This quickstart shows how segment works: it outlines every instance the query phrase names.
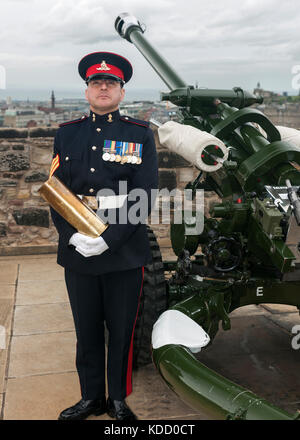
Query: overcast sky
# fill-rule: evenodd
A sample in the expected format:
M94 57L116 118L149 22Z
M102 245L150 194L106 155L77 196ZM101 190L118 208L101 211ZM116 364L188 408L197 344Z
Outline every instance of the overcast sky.
M239 86L252 91L258 81L267 90L296 92L292 87L292 67L300 64L300 15L299 0L185 0L62 0L0 0L0 64L6 69L6 90L0 90L0 98L11 96L48 97L53 89L58 97L82 97L84 84L77 71L78 61L87 53L104 50L121 54L130 60L134 69L134 75L126 88L128 97L136 97L144 89L144 96L159 99L159 91L168 89L135 47L117 34L114 28L115 19L121 12L130 12L146 25L145 37L157 48L187 83L212 88L229 88Z

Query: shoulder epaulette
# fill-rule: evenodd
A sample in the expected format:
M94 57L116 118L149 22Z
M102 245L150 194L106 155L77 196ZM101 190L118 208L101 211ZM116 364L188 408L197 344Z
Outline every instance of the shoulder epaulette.
M121 116L120 118L122 121L132 123L140 126L147 127L145 128L149 127L149 122L147 121L136 119L132 118L128 116Z
M59 123L59 127L65 126L70 124L77 123L81 122L87 119L89 117L86 115L82 116L81 118L65 122L64 122L60 124Z

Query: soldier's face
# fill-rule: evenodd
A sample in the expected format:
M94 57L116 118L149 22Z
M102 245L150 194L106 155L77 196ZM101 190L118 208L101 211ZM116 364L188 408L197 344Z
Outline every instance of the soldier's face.
M121 86L119 82L111 80L97 79L89 82L85 94L86 98L90 105L91 110L99 114L103 114L117 110L120 102L124 99L125 91Z

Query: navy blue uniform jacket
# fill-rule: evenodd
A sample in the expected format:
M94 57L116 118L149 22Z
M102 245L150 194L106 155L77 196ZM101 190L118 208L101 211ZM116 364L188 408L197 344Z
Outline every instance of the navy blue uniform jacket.
M141 188L146 191L148 195L147 218L151 210L151 190L156 190L158 186L158 171L156 150L153 133L147 122L121 116L118 110L111 113L111 122L109 122L108 114L100 116L96 114L94 121L91 114L78 120L62 124L55 135L53 158L59 156L59 166L54 173L73 192L80 195L95 196L100 189L108 188L119 194L119 181L127 181L128 192L136 188ZM137 224L112 224L103 232L102 237L110 248L99 256L84 257L69 245L70 238L77 231L51 207L51 216L59 235L57 262L62 266L81 273L98 275L104 273L130 269L143 266L151 262L151 252L145 222L141 221ZM137 143L142 144L142 164L136 164L105 161L102 157L105 140L111 140ZM136 202L127 202L127 210Z

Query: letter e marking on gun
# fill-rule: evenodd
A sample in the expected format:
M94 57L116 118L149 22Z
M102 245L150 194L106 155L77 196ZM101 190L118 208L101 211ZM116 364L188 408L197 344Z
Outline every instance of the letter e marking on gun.
M256 296L263 296L263 287L257 287L256 292Z

